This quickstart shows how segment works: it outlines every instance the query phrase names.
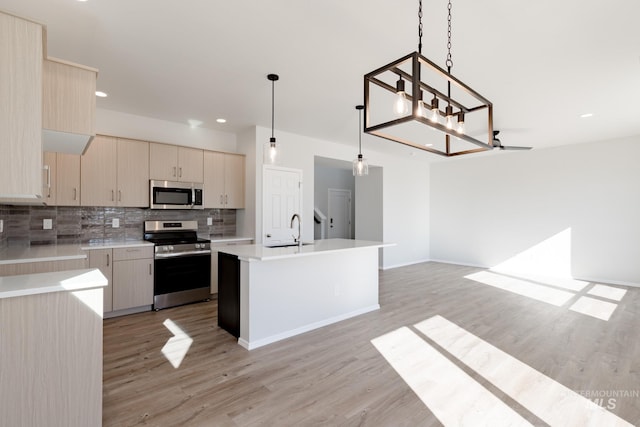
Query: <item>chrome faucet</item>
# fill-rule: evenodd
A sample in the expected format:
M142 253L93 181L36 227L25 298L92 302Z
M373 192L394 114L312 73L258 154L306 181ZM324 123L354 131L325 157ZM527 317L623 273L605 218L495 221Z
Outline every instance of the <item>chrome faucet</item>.
M298 221L298 236L292 235L293 238L294 236L294 240L298 245L298 247L302 247L301 230L301 220L300 216L296 213L294 213L291 219L290 228L293 228L294 221L297 217Z

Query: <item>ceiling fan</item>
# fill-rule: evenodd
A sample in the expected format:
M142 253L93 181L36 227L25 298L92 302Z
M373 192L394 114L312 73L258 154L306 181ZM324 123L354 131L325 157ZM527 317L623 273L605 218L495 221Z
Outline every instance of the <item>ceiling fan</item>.
M502 145L500 139L497 137L500 132L499 130L494 130L493 133L493 138L492 145L494 149L507 150L529 150L533 148L531 147L515 146L506 146Z

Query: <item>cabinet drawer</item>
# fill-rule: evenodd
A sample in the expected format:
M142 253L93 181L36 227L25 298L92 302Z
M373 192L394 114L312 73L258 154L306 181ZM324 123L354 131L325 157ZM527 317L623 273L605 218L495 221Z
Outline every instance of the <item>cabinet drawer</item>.
M154 257L154 246L147 246L145 247L117 248L113 248L113 253L114 261L128 260L139 259L146 259Z

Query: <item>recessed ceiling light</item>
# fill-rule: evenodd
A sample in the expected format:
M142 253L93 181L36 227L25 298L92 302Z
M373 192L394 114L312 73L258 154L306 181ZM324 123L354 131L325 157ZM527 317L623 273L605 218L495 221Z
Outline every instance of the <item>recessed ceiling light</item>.
M203 123L202 121L193 119L189 119L188 122L191 127L191 128L195 128L199 126Z
M226 123L227 121L227 120L223 118L219 118L215 121L217 121L217 123Z
M79 2L85 2L88 0L76 0Z
M424 145L427 147L429 147L433 146L433 144L429 143Z
M593 113L586 113L579 116L582 118L588 118L593 116Z
M100 91L96 91L95 94L98 97L104 98L108 96L108 94L104 92ZM78 0L80 1L82 0Z

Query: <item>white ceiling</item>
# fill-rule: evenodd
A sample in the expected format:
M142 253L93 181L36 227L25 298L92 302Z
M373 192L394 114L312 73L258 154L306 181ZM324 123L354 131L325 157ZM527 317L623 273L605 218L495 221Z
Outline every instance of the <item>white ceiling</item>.
M225 1L211 0L0 0L0 8L47 24L49 55L99 68L98 88L110 94L108 98L97 100L97 107L187 124L188 119L202 120L204 127L232 132L254 125L271 127L271 84L266 77L269 72L281 75L275 87L276 129L357 146L358 116L354 106L363 102L363 75L417 49L417 0L325 0L321 1L265 0ZM495 122L503 144L544 147L640 135L640 1L565 0L561 1L453 0L453 74L493 102ZM424 0L423 54L443 67L446 54L446 0ZM362 146L379 149L396 144L365 134ZM229 120L224 126L215 122L219 116ZM583 113L593 113L592 118L579 118ZM425 153L425 158L440 157Z

